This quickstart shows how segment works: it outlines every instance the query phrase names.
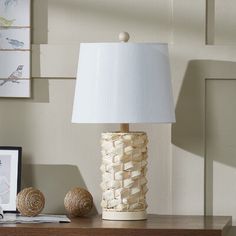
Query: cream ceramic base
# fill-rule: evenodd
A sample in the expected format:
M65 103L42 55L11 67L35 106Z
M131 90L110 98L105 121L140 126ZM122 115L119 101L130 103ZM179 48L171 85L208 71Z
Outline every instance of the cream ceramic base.
M146 220L147 218L147 216L146 211L134 212L115 212L103 211L102 215L102 219L107 220L112 220L121 221L126 220L124 221L137 220Z

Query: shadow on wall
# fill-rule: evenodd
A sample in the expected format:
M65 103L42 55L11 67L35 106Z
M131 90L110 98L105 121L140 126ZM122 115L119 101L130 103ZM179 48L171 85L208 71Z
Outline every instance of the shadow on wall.
M205 132L204 128L205 118L205 83L206 79L236 79L236 62L223 61L203 60L192 60L188 64L177 103L176 108L176 123L172 125L172 143L180 148L197 155L203 157L205 156L205 149L204 136ZM236 166L236 161L227 163L223 163L232 166ZM222 161L228 161L226 160L222 159Z
M236 79L236 62L224 61L200 60L194 60L189 62L184 78L182 86L176 106L176 122L172 127L172 143L182 149L195 154L203 158L207 157L207 151L208 139L204 137L207 130L205 122L210 122L208 117L206 117L206 101L205 97L206 93L206 79ZM214 156L205 160L205 167L206 171L205 180L205 212L210 215L213 214L213 162L217 161L229 166L236 167L236 159L231 157L226 157L218 158ZM232 232L236 231L235 228Z
M31 186L37 188L44 193L46 200L45 208L43 213L58 214L65 214L64 203L64 198L67 192L72 188L78 186L87 189L84 181L77 166L67 165L36 165L24 164L22 172L22 189L26 187L30 187ZM97 214L97 211L94 206L91 214Z
M236 227L232 227L232 229L231 227L227 234L227 236L235 236L236 234Z
M32 81L31 90L32 96L30 100L31 102L40 103L49 103L49 80L47 79L40 79L34 78Z
M204 91L201 87L204 79L203 73L201 68L205 62L195 60L197 61L190 61L187 67L182 86L178 99L176 107L176 123L172 125L172 143L179 147L183 149L197 154L203 156L202 130L203 126L202 122L204 114L202 114L202 99Z

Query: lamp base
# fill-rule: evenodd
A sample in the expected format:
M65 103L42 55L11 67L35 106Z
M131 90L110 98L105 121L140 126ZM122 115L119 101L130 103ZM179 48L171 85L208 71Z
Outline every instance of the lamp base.
M142 220L146 219L146 214L147 202L146 204L147 182L146 176L147 168L147 142L148 142L146 133L142 132L130 132L128 133L118 132L112 133L103 133L101 141L102 151L102 164L101 168L102 174L102 180L101 187L103 191L102 201L101 205L103 209L103 219L112 220Z
M146 220L147 218L147 216L146 211L132 212L119 212L107 211L103 211L102 215L102 219L106 220L119 221L126 221L142 220Z

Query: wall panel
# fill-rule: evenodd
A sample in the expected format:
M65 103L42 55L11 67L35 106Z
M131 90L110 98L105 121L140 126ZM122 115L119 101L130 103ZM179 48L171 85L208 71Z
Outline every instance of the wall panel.
M235 182L236 176L236 128L235 124L236 114L236 80L226 80L228 79L220 80L213 80L206 80L206 156L205 154L206 162L206 208L207 214L222 215L233 215L233 222L235 225L236 219L236 186Z
M235 45L236 43L236 25L235 16L236 2L233 0L223 0L225 1L219 0L215 0L215 44L224 45Z

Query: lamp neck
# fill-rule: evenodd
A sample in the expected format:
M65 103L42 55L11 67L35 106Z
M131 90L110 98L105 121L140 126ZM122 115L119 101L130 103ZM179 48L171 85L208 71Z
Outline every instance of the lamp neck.
M123 133L128 133L129 131L129 124L127 123L124 123L120 124L120 131Z

